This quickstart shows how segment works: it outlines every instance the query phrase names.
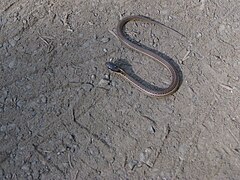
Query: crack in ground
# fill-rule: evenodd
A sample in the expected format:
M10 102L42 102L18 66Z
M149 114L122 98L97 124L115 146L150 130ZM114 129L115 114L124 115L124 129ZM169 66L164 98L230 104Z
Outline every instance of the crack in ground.
M46 155L45 155L38 149L38 145L32 144L32 145L37 153L51 166L58 170L64 177L65 180L66 178L66 174L62 169L61 170L59 166L55 164L50 160L47 159Z
M106 147L110 149L115 149L109 145L106 141L106 140L103 139L96 134L92 132L86 127L82 125L82 124L78 122L76 116L75 117L75 112L74 107L72 112L73 118L73 122L77 124L80 128L86 130L87 132L88 133L98 140L102 142ZM79 115L78 117L80 117Z

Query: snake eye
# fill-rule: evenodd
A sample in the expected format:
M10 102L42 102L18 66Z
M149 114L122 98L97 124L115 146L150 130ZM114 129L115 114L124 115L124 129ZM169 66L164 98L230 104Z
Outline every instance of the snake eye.
M106 64L107 68L114 72L121 72L121 70L118 65L117 65L114 63L110 62L106 62Z

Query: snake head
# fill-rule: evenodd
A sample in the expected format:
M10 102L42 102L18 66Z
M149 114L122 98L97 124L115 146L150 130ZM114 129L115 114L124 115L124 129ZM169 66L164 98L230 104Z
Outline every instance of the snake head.
M106 62L106 64L107 68L114 72L119 73L123 72L122 71L120 67L114 63L110 62Z

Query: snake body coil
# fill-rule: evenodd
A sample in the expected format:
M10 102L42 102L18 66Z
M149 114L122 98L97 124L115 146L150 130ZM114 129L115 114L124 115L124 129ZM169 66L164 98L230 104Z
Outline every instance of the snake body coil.
M156 24L156 22L146 17L142 16L128 16L120 21L117 26L117 36L122 43L130 48L139 52L155 60L160 63L170 72L172 80L170 85L167 88L158 90L154 90L147 87L142 84L129 75L129 74L114 63L110 62L107 62L106 65L110 70L121 75L129 81L139 89L148 95L152 96L161 97L169 95L175 92L178 88L180 84L180 78L174 66L172 65L166 60L162 58L158 55L155 53L136 44L128 40L124 34L124 26L130 21L147 21Z

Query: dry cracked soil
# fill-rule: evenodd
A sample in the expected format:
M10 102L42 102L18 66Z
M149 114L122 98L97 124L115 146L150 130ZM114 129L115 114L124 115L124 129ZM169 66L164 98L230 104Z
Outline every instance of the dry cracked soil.
M209 180L227 179L236 180L240 179L240 43L240 0L154 0L150 1L138 0L24 0L0 0L0 180L33 179L53 180L62 179L159 179L163 180L178 179L190 179ZM106 69L105 63L109 61L120 61L131 67L134 73L151 84L163 87L170 83L170 76L164 67L139 53L124 46L115 36L117 22L128 15L144 15L162 23L170 28L162 27L142 22L130 22L125 29L130 39L163 54L177 65L182 82L177 92L172 95L161 98L149 97L125 80Z

